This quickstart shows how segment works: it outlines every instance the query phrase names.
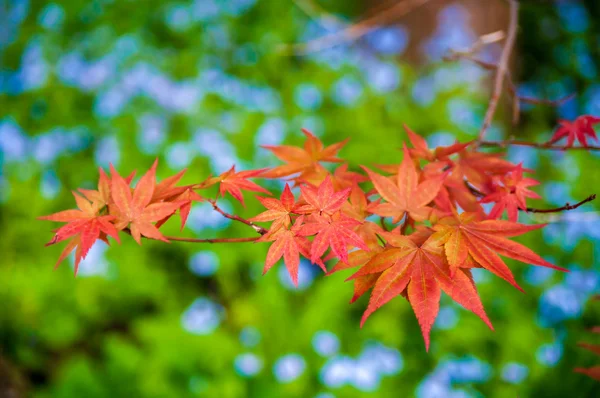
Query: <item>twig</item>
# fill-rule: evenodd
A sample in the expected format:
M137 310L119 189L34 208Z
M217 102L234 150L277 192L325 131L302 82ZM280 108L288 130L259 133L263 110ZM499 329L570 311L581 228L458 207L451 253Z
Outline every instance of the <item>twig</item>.
M591 195L577 203L572 205L568 203L561 207L548 209L541 209L529 207L525 209L519 209L520 211L524 211L530 213L554 213L576 209L584 204L592 201L596 199L596 194L591 194ZM467 182L465 182L466 186L473 195L480 198L486 196L485 194L478 190Z
M232 243L251 242L255 242L260 237L254 237L232 238L222 238L202 239L181 237L165 236L166 239L173 241L187 242L196 243Z
M554 100L523 96L518 95L516 86L509 71L506 71L506 78L508 82L508 88L510 92L518 101L530 104L554 106L559 106L575 97L575 93L570 94ZM449 55L442 58L446 61L455 61L459 59L466 59L475 63L485 69L490 70L494 70L498 69L498 65L493 63L487 62L477 58L468 53L454 51Z
M483 35L478 38L471 47L466 50L453 51L454 55L461 56L472 55L480 51L484 46L503 40L505 37L504 31L498 31Z
M506 42L503 48L497 69L494 87L492 95L484 120L483 125L479 133L478 141L482 141L487 130L491 124L497 108L502 91L504 82L504 79L508 69L508 64L512 50L514 46L515 42L518 24L518 15L519 5L516 0L508 0L510 7L509 25Z
M172 241L188 242L197 243L234 243L249 242L253 242L259 239L259 237L252 237L230 238L210 238L206 239L192 238L183 237L165 236L166 239ZM121 231L131 236L131 232L130 228L126 228ZM146 238L144 235L142 238Z
M344 21L333 14L329 13L324 10L317 4L312 0L295 0L294 2L298 8L299 8L310 17L315 20L319 19L323 21L321 25L330 30L334 29L344 24Z
M428 2L430 0L404 0L396 3L373 16L362 21L354 24L341 31L329 34L317 39L304 43L282 46L282 50L291 54L304 55L333 47L345 41L350 41L358 39L366 34L375 27L396 18L406 15L416 9Z
M209 200L214 209L226 218L243 223L251 227L258 233L262 235L266 234L269 231L264 228L257 225L252 222L238 216L230 214L222 210L217 204L215 200Z
M596 151L600 150L600 146L578 146L554 145L550 143L537 143L519 140L508 140L504 141L485 141L479 142L479 146L484 147L495 147L504 148L512 145L515 146L524 146L538 149L543 150L558 150L562 151L573 150L589 150Z
M572 205L568 203L561 207L557 208L547 209L528 208L524 211L531 213L553 213L572 210L577 208L581 206L586 203L590 202L596 199L596 194L592 194L583 200L577 203Z

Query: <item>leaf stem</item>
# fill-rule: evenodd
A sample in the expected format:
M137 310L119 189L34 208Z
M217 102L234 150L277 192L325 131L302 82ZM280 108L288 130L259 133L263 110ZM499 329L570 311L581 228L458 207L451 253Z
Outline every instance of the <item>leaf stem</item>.
M268 230L255 224L254 223L236 215L229 214L223 210L217 205L216 200L209 200L214 210L218 212L224 217L228 219L240 222L251 227L258 233L261 235L267 234Z

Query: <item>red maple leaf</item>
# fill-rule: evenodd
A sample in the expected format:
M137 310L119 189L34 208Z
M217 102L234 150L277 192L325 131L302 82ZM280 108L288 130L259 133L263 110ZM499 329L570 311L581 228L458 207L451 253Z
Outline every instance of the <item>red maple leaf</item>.
M99 168L99 176L98 190L93 190L81 188L77 190L86 197L90 201L100 208L101 208L107 205L111 202L111 193L110 195L111 179L106 174L102 168ZM136 172L134 170L129 176L125 178L125 180L129 185L135 176Z
M356 247L368 251L369 249L362 239L353 230L362 223L341 213L340 211L330 216L323 216L318 213L311 214L312 221L301 226L297 234L304 236L309 236L316 235L311 246L310 258L313 263L317 262L329 247L335 255L343 262L348 262L348 247Z
M509 221L516 222L518 218L518 209L527 210L526 198L541 198L538 194L528 189L531 186L539 185L539 181L529 178L523 178L523 173L522 164L520 164L510 173L500 179L500 184L496 185L496 191L488 195L481 199L480 203L487 203L494 202L495 204L489 214L489 219L496 219L501 217L505 210L507 210Z
M319 186L329 175L331 179L334 189L338 191L351 187L355 184L367 181L369 179L362 174L348 170L348 164L345 163L336 168L332 175L325 167L320 167L315 170L314 173L306 174L301 178L295 178L296 185L300 185L304 183L315 186Z
M421 221L426 219L430 216L432 208L426 206L437 196L442 184L442 178L432 178L419 183L419 177L406 146L404 146L404 158L395 177L396 181L394 182L389 178L373 172L364 166L363 169L367 172L377 191L386 202L382 203L373 203L369 210L373 213L385 217L393 217L393 222L396 223L400 221L407 212L413 220Z
M279 199L258 197L257 198L267 210L249 219L249 221L256 222L264 222L273 221L270 229L274 230L282 226L288 228L291 223L291 213L295 212L296 205L294 196L287 183Z
M596 380L600 382L600 365L596 365L588 368L584 368L580 367L574 369L574 372L583 374ZM584 342L577 343L577 345L597 355L600 355L600 345L597 345ZM600 334L600 326L595 326L589 329L590 332ZM591 300L600 300L600 295L596 295L592 296Z
M227 192L244 206L244 200L242 190L245 190L270 194L269 191L253 182L248 180L248 178L256 177L264 173L266 169L250 170L247 171L235 172L235 166L215 178L220 181L219 194L224 197Z
M419 239L415 242L408 237L393 233L386 232L381 234L390 247L375 256L362 268L349 279L364 277L371 274L380 274L376 281L370 298L368 307L361 320L361 326L372 313L393 298L404 293L412 306L421 328L427 351L430 343L429 333L439 311L439 303L442 290L457 302L480 317L489 327L493 328L485 312L469 270L461 269L452 276L443 250L436 238Z
M175 212L182 204L178 202L162 202L150 204L152 199L156 182L155 175L157 164L156 160L149 171L140 179L132 193L131 189L128 184L111 165L112 184L111 189L112 198L114 203L110 210L110 213L116 215L115 226L119 231L129 226L132 237L140 244L142 236L167 242L169 242L153 223L161 220Z
M263 275L282 257L284 258L284 263L295 286L298 286L298 278L300 255L310 259L310 252L311 242L306 238L298 234L299 231L302 226L304 216L300 216L291 228L283 227L270 231L258 239L257 242L273 242L269 248L266 259ZM325 273L326 271L325 265L318 259L312 262L318 264Z
M86 199L73 192L78 208L79 209L67 210L63 211L46 216L39 217L38 219L59 222L67 222L67 224L57 229L53 239L45 245L47 246L57 243L69 238L73 238L67 245L61 254L55 266L56 268L73 249L77 248L75 259L75 276L77 273L79 264L81 260L85 258L87 254L97 239L101 239L107 242L106 235L113 237L118 242L120 242L117 230L111 222L115 217L111 215L99 215L100 206L98 202L91 203Z
M455 144L444 147L438 147L432 150L429 148L425 139L411 130L405 123L403 126L408 136L410 141L414 148L408 149L412 158L427 160L431 162L441 160L447 160L450 155L457 153L463 150L471 144L471 142L463 143L456 142Z
M545 260L528 248L507 238L521 235L527 232L542 228L546 224L534 225L526 225L508 221L496 220L478 221L476 214L464 212L457 217L448 217L441 220L433 228L438 232L436 236L444 247L451 273L455 273L460 268L471 268L476 264L504 279L518 289L523 291L515 280L511 271L498 255L514 259L529 264L547 267L558 270L568 272L568 270L554 265Z
M287 164L276 167L264 173L262 176L266 178L279 178L289 176L293 174L300 173L297 179L310 179L311 174L323 167L318 162L341 162L342 160L336 157L338 151L347 143L348 139L338 143L325 147L319 139L306 129L301 129L307 138L303 148L285 145L277 146L264 146L262 147L273 152L275 156Z
M368 243L367 241L370 251L360 250L356 250L349 253L347 263L340 261L329 271L328 275L343 270L358 267L367 264L371 259L384 250L384 249L381 245L374 243ZM375 283L381 272L364 275L354 278L354 294L350 301L350 304L354 302L374 286Z
M597 140L597 136L593 127L596 124L600 123L600 118L590 115L578 116L574 121L560 120L559 122L560 126L556 131L548 143L554 143L566 137L567 141L566 146L571 148L573 145L576 138L582 146L587 147L588 145L587 139L588 137L593 140Z
M350 187L339 192L335 192L330 176L327 176L323 182L318 187L308 186L300 186L301 197L306 204L298 206L297 212L301 214L319 213L320 214L331 215L339 211L344 204L346 203L351 190Z
M191 209L192 204L194 201L201 202L205 199L202 197L193 190L194 186L195 185L175 186L183 176L186 171L186 168L180 172L163 180L155 186L152 198L151 203L162 202L176 202L180 203L179 211L181 222L181 230L183 230ZM164 224L174 213L172 213L156 223L155 226L158 228Z

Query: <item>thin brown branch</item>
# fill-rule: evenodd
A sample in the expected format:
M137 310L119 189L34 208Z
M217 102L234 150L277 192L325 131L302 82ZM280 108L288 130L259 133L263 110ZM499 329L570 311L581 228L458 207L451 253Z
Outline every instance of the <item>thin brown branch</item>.
M230 238L211 238L205 239L193 238L181 237L169 236L165 236L166 239L172 241L188 242L197 243L233 243L252 242L256 241L261 237L252 237ZM131 235L131 231L130 228L126 228L121 231L127 234ZM146 238L144 235L142 238Z
M335 15L330 13L326 11L316 3L312 0L294 0L294 2L298 8L299 8L311 18L316 21L322 21L321 25L328 29L334 29L345 23L343 20Z
M592 194L586 198L575 204L566 203L564 206L556 208L545 209L541 209L529 207L524 210L522 209L518 210L523 211L530 213L554 213L576 209L584 204L592 201L596 199L596 194ZM465 184L471 193L475 196L480 198L486 196L486 195L478 190L467 182Z
M165 238L172 241L186 242L197 243L232 243L251 242L255 242L260 237L253 237L231 238L220 238L204 239L192 238L180 237L166 236Z
M558 150L562 151L573 150L589 150L596 151L600 150L600 146L577 146L555 145L551 143L537 143L519 140L508 140L504 141L483 141L479 143L479 147L492 147L505 148L509 146L524 146L538 149L543 150Z
M521 102L529 104L555 106L559 106L574 98L576 94L574 93L568 95L554 100L517 95L517 91L516 86L509 71L506 72L506 77L510 94L517 100L516 103ZM478 65L487 70L494 70L498 69L498 65L490 62L484 61L475 57L470 53L453 51L452 53L444 57L444 61L456 61L460 59L466 59Z
M509 0L509 4L510 8L509 13L509 24L506 41L501 54L497 69L493 92L484 120L481 130L480 129L478 140L482 141L488 128L491 124L497 109L498 104L503 90L505 75L507 75L509 59L515 43L516 36L518 25L518 15L519 5L516 0Z
M571 204L567 203L564 206L556 208L546 209L528 208L524 211L531 213L553 213L572 210L577 208L581 206L586 203L590 202L596 199L596 194L592 194L580 202L575 204Z
M218 212L226 218L232 220L242 223L251 227L258 233L261 235L267 234L268 230L255 224L254 223L236 215L229 214L221 209L214 200L210 200L211 205L212 205L214 210Z
M414 10L426 4L429 0L405 0L397 2L373 16L362 21L356 23L341 31L329 34L317 39L304 43L286 46L282 47L283 52L299 55L303 55L319 51L333 47L344 42L352 41L360 38L376 27L408 14Z

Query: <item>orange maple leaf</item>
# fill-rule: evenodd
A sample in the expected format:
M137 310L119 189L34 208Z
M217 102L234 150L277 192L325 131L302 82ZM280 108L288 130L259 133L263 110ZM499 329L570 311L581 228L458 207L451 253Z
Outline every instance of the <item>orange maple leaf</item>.
M361 238L353 230L362 223L339 212L330 216L323 216L318 213L311 214L312 222L306 223L299 229L298 234L304 236L309 236L316 235L311 246L311 262L315 263L324 254L329 247L334 255L344 262L348 262L348 247L356 247L368 251L368 247Z
M270 229L274 230L282 226L289 227L291 223L291 213L295 212L297 206L296 205L294 196L288 184L287 183L279 199L259 197L256 197L267 210L247 220L254 222L264 222L273 221Z
M457 217L448 217L441 220L433 228L438 232L439 242L443 244L452 275L462 268L471 268L476 264L504 279L519 290L523 291L521 287L517 284L511 271L498 255L514 259L525 263L552 268L558 270L568 272L568 270L554 265L545 260L528 248L507 238L521 235L527 232L544 227L546 224L534 225L526 225L508 221L496 220L479 221L476 214L464 212Z
M301 129L307 138L303 148L288 145L274 146L264 146L262 147L273 152L275 156L287 164L276 167L264 173L261 177L270 178L279 178L289 176L293 174L300 173L297 179L310 179L310 175L316 171L322 168L319 162L342 162L342 160L336 157L338 151L347 143L348 139L338 143L325 147L319 139L306 129Z
M151 203L156 182L155 175L157 164L156 160L149 171L140 179L132 193L130 186L111 165L111 171L112 179L111 192L114 205L110 208L110 213L116 215L115 226L118 230L122 230L129 225L130 231L132 236L137 243L141 245L141 237L144 236L153 239L169 242L153 223L159 221L172 214L181 206L181 202L167 202Z
M437 195L442 185L443 179L439 177L428 179L420 183L417 171L405 144L404 146L404 158L395 177L396 181L394 182L389 178L373 172L364 166L363 169L367 172L377 191L386 202L382 203L374 202L369 209L372 213L385 217L393 217L393 222L398 223L407 212L411 218L418 221L422 221L426 219L430 216L432 209L427 206Z
M97 239L101 239L107 242L106 235L111 236L118 242L120 242L117 230L111 222L115 217L111 215L99 215L100 202L95 202L91 203L85 198L73 192L78 208L79 209L67 210L45 216L38 217L38 219L59 222L67 222L67 224L57 229L52 240L45 245L48 246L62 241L69 238L74 237L67 245L61 254L55 266L55 269L73 249L77 248L75 259L75 276L77 273L79 264L81 260L85 258L87 254Z
M452 276L444 252L436 237L414 239L395 233L385 232L381 234L390 247L375 256L363 267L348 279L353 279L373 274L380 274L375 283L370 298L368 306L361 320L361 327L372 313L393 298L404 293L408 299L414 311L421 328L427 351L430 343L430 331L439 311L439 303L442 290L454 300L477 315L493 330L492 325L485 312L469 270L461 269Z
M303 214L318 213L324 215L331 215L339 211L346 202L351 191L350 187L336 193L329 174L322 183L318 187L308 186L300 186L301 197L306 203L306 204L298 206L297 211L298 213Z
M269 248L266 259L263 275L282 257L284 258L284 263L295 286L298 286L298 278L300 255L310 259L310 252L311 242L306 238L298 234L303 222L304 216L300 216L291 228L283 227L270 231L258 239L257 242L273 242ZM315 262L326 273L325 264L318 258Z
M246 179L259 176L267 169L249 170L247 171L235 172L235 166L215 178L220 181L219 194L224 197L227 192L230 194L244 206L244 200L242 190L245 190L270 194L269 191L253 182Z
M176 202L180 203L179 211L181 222L181 230L183 230L188 217L191 210L191 206L194 201L201 202L205 199L193 190L194 185L179 186L175 186L183 176L187 169L185 169L176 174L163 180L155 186L151 202L154 203L162 201L169 202ZM174 213L172 213L156 223L156 227L158 228L164 224Z

